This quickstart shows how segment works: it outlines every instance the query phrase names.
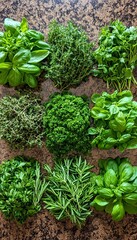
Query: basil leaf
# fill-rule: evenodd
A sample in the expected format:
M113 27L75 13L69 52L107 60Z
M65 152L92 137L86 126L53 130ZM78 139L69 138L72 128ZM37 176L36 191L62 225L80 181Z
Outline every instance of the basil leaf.
M113 206L114 208L114 204L115 203L111 202L105 207L105 212L111 214L112 212Z
M91 204L93 207L95 203L96 204L103 207L104 206L105 206L110 202L100 196L96 196L92 203Z
M29 50L25 49L22 49L18 51L13 58L13 64L17 65L18 66L22 65L26 63L30 60L31 54Z
M9 29L12 33L13 32L17 29L16 28L20 26L20 22L14 20L9 18L5 18L4 23L4 28L8 31Z
M11 69L9 73L7 78L8 78L9 85L13 87L17 86L21 84L21 73L17 70L19 69Z
M131 183L126 182L122 182L122 184L120 184L119 189L120 190L124 193L128 193L133 192L136 190L137 190L137 187L132 185Z
M26 32L26 36L33 40L43 40L44 39L44 35L42 33L35 30L29 30L27 31Z
M47 50L36 50L31 52L31 57L29 61L29 63L37 63L41 61L46 58L49 54L50 52Z
M41 71L39 67L35 65L29 64L25 64L20 67L18 67L19 70L26 73L36 74L40 74Z
M127 194L123 196L123 198L125 202L133 205L137 204L137 193L129 193L131 194Z
M3 85L7 83L8 79L7 79L9 72L10 71L4 70L6 71L2 71L0 74L0 85Z
M119 221L123 219L125 215L125 212L124 207L121 201L117 202L116 202L112 210L112 219L115 221Z
M89 128L88 131L89 136L90 135L94 135L98 134L98 130L95 128Z
M136 149L137 147L137 138L130 140L127 144L127 149Z
M43 49L51 51L50 50L50 45L47 43L43 41L40 40L35 43L38 48L42 48Z
M38 83L35 77L30 74L25 74L24 79L25 83L27 83L29 87L33 88L37 87Z
M125 211L129 214L137 214L137 206L133 206L126 203L124 203L124 207Z
M0 63L4 62L7 56L7 52L1 51L0 52Z
M103 189L99 189L98 192L99 195L104 198L112 198L114 195L111 189L107 188L101 188Z
M119 112L119 108L115 105L111 105L109 108L110 113L111 115L116 114Z
M23 18L21 22L20 27L21 30L24 34L28 29L28 23L26 18Z
M0 63L0 71L3 70L10 70L12 66L13 65L9 62L3 62L5 63Z
M119 169L120 181L121 183L126 181L130 179L133 174L133 168L131 164L126 162L124 162L120 164Z
M106 187L110 187L112 185L116 185L118 180L116 174L113 169L111 169L107 170L107 171L104 175L104 182Z

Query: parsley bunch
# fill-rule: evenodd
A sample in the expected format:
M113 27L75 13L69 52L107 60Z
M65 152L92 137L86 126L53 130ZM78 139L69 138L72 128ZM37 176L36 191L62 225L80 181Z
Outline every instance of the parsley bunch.
M45 135L46 135L46 146L53 154L58 155L63 155L73 151L83 152L87 152L90 148L90 142L88 134L88 129L90 126L90 112L89 107L87 102L80 97L72 95L68 93L62 94L56 94L52 96L49 102L45 103L45 111L43 119Z
M29 217L40 211L41 208L40 201L44 191L45 191L47 185L44 180L41 180L40 167L39 163L32 159L25 157L18 156L14 158L3 162L0 166L0 209L6 218L17 220L18 222L22 223Z
M48 65L45 66L46 73L45 77L53 80L55 84L58 88L65 89L73 85L76 85L80 83L84 80L90 75L92 66L92 50L93 44L89 42L87 34L81 29L75 26L72 22L68 22L67 26L64 26L54 21L50 24L48 36L48 41L51 46L51 53L49 59Z
M94 127L89 129L89 134L93 136L92 145L94 147L96 146L101 149L109 149L115 147L119 148L120 151L123 151L127 149L137 149L137 102L133 100L133 94L128 90L119 93L116 91L112 94L108 94L106 91L101 94L92 94L92 100L95 106L91 110L91 115L94 120Z
M45 208L47 209L59 220L65 219L69 218L72 222L79 226L85 223L87 217L91 214L90 205L91 200L93 196L94 185L92 181L93 174L90 171L92 167L85 161L81 159L81 157L77 158L72 159L66 159L56 162L53 170L51 170L49 166L45 165L44 167L48 174L47 180L48 184L48 187L46 191L46 195L43 200L45 204Z
M130 88L131 82L137 84L137 82L134 77L133 72L133 71L137 65L137 28L132 26L132 27L127 28L123 23L118 20L112 22L109 26L105 26L102 30L100 34L99 41L99 46L95 51L93 55L95 60L96 65L92 71L95 76L98 76L106 81L108 86L112 86L118 90L121 91L125 89Z
M43 107L40 100L36 97L33 97L28 95L24 95L20 97L13 97L9 96L3 97L0 101L0 121L1 119L0 128L0 139L3 139L7 141L12 147L16 148L20 148L31 147L37 144L40 145L42 144L43 133L42 132L42 121Z

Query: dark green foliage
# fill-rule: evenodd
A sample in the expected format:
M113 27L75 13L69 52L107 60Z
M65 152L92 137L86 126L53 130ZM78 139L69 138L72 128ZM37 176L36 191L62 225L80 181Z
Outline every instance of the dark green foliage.
M33 215L38 212L41 208L40 201L44 191L45 191L47 184L46 186L45 180L41 180L40 167L39 163L32 159L25 157L18 156L14 158L3 162L0 166L0 209L6 218L14 219L21 223L23 223L28 217Z
M48 41L51 46L51 53L49 57L49 62L47 66L45 66L46 73L45 77L53 80L55 84L58 88L65 89L73 85L76 85L87 79L91 72L92 64L92 50L93 44L89 42L88 37L85 32L81 29L77 28L73 23L69 22L66 27L60 24L55 21L53 21L50 25L48 36Z
M5 85L3 84L9 83L10 86L15 87L19 85L25 84L34 89L37 85L37 81L36 77L40 74L41 70L41 61L46 58L49 54L49 45L44 42L44 35L36 30L29 30L27 21L24 17L21 22L18 22L8 18L6 18L4 22L4 26L5 30L4 32L0 32L0 84Z
M53 171L52 171L48 165L45 165L45 169L47 170L48 174L47 183L48 181L48 187L46 191L46 195L43 200L45 204L45 208L49 210L56 218L56 219L60 220L69 218L72 222L79 226L85 223L87 217L91 214L90 205L91 200L93 196L93 188L94 188L92 180L93 175L89 170L93 167L85 162L87 161L77 158L73 159L67 159L56 162Z
M95 50L94 55L96 66L94 70L93 71L94 76L98 76L106 81L108 86L112 86L117 89L121 91L125 89L130 88L131 82L135 83L136 84L137 82L134 77L133 75L133 71L137 65L137 27L131 27L127 28L123 23L118 20L112 22L109 26L105 26L102 30L100 34L99 41L99 47Z
M114 147L119 148L120 151L123 151L127 149L133 149L137 148L137 102L133 100L132 94L129 90L118 93L116 90L113 94L109 94L103 91L102 95L98 94L93 94L92 100L95 105L91 110L91 115L94 120L95 127L89 128L89 134L95 137L92 143L93 148L96 146L101 149L109 149Z
M37 144L40 145L42 144L43 133L42 132L42 124L43 106L41 103L40 99L39 99L35 96L23 95L25 96L17 97L13 97L9 96L3 97L0 101L0 139L4 139L4 140L8 141L13 148L20 148L31 147Z
M45 112L43 120L46 137L46 144L49 150L54 154L59 156L71 152L71 151L86 152L90 149L90 140L88 134L88 129L90 125L90 112L89 107L87 102L80 97L71 95L71 94L66 93L64 94L57 94L53 95L49 102L45 103Z
M96 194L95 198L92 202L92 207L93 205L96 209L100 211L104 211L110 214L111 214L113 220L118 221L122 220L124 217L126 212L129 214L137 214L137 166L132 166L130 162L127 158L122 158L121 160L118 156L118 158L114 159L99 160L100 174L97 176L95 176L96 185L94 194Z

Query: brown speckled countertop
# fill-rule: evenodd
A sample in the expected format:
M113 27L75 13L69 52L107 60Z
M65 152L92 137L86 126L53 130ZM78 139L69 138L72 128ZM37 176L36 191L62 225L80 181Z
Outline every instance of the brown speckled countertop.
M3 29L3 23L5 16L19 20L24 16L28 19L30 27L38 30L42 32L46 35L48 31L48 24L53 19L57 19L60 23L65 23L70 20L83 27L88 33L90 39L96 41L100 27L101 27L108 23L112 20L119 19L129 26L132 25L137 26L137 0L72 0L68 1L58 0L0 0L0 29ZM45 210L43 210L33 217L28 219L23 225L18 225L14 222L5 220L1 214L0 217L0 239L3 240L137 240L137 215L131 216L127 215L123 221L117 223L112 221L110 217L107 214L94 212L92 217L89 217L84 227L80 231L68 221L59 222ZM118 155L123 156L130 157L132 163L136 164L137 150L125 151L122 155L117 150L101 151L95 149L86 159L91 163L97 165L97 160L100 158L105 158L109 156L114 157ZM89 82L83 83L77 88L71 88L72 92L78 95L85 94L89 96L94 92L100 92L107 89L105 84L101 79L98 86L96 79L89 78ZM39 160L42 165L45 162L52 163L51 155L43 145L42 149L37 148L29 150L25 150L24 154L34 157ZM40 94L43 100L47 100L50 94L57 90L51 82L52 81L43 81L39 88ZM0 161L23 153L19 151L12 151L4 141L0 141ZM14 89L1 86L0 89L0 97L14 93ZM133 87L132 90L135 98L137 101L137 88Z

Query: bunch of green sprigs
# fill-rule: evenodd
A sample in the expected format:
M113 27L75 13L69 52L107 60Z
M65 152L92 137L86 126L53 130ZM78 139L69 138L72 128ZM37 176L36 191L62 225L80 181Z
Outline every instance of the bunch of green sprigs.
M72 95L68 93L62 94L56 94L52 96L49 102L45 103L45 111L43 119L45 135L46 135L46 145L51 152L52 153L58 156L64 155L74 151L78 152L85 153L91 148L90 139L88 133L88 129L90 126L90 110L87 102L81 97Z
M96 209L100 211L104 211L110 214L111 214L113 220L118 221L122 220L124 217L126 212L129 214L137 214L137 166L132 166L128 159L127 158L119 159L121 158L111 159L112 158L104 160L99 160L100 174L94 178L96 182L94 194L96 194L95 198L92 202L92 207L93 205Z
M133 72L133 71L137 65L137 28L132 26L132 27L127 28L123 23L118 20L117 20L113 22L108 26L104 27L101 32L99 39L99 46L95 52L94 53L94 57L96 64L95 69L94 67L93 74L96 76L98 76L106 81L108 86L112 86L117 89L121 91L125 89L130 88L131 82L135 83L136 84L137 82L134 77Z
M46 186L45 180L41 180L40 167L39 163L31 159L24 157L17 156L13 159L11 159L0 164L0 209L6 218L14 219L21 223L23 223L28 217L33 215L38 212L41 208L40 201L44 191L45 191L47 184Z
M4 21L4 25L5 31L0 33L0 84L5 85L3 84L9 83L9 85L15 87L15 86L27 84L29 87L33 88L37 86L37 81L36 77L41 74L41 61L46 58L49 54L49 46L44 40L44 36L42 33L35 30L31 30L29 29L27 20L24 17L21 22L16 21L12 19L6 18Z
M47 181L48 183L48 187L46 191L46 195L43 200L45 204L45 208L49 210L58 220L69 219L76 225L80 226L86 221L87 217L91 214L90 205L93 194L94 185L92 179L93 181L93 175L89 170L93 167L85 161L80 158L75 158L71 159L67 159L56 162L53 170L51 170L49 166L45 164L45 168L48 173Z
M51 46L51 53L49 57L49 62L47 66L45 66L46 73L45 77L53 80L55 84L58 88L65 89L72 85L76 85L80 83L84 80L90 75L92 66L92 48L93 44L89 42L88 37L85 32L81 29L75 26L72 22L68 22L67 26L63 26L55 21L53 21L50 25L48 36L48 41Z
M115 147L122 151L129 149L133 149L137 148L137 102L133 100L132 94L129 90L125 90L125 91L118 93L116 90L113 94L109 94L103 91L102 95L98 94L93 94L92 100L95 105L91 110L91 115L94 120L95 127L89 128L89 134L95 137L92 142L92 146L94 147L96 146L101 149L109 149Z
M31 147L37 144L37 145L41 145L43 136L42 129L42 123L43 107L39 98L33 96L33 97L28 95L24 95L20 97L13 97L9 96L3 97L0 101L0 139L3 139L7 141L14 148L20 148Z

